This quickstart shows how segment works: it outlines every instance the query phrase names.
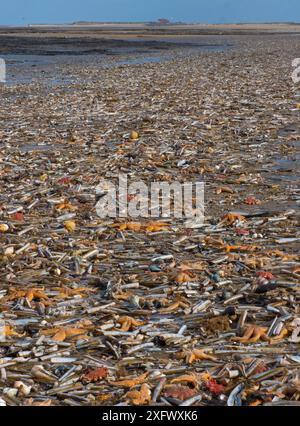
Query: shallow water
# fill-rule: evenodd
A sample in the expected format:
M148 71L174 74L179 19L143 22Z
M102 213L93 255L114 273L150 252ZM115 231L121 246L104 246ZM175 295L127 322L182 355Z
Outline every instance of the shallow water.
M26 153L28 152L45 151L59 150L64 148L62 144L61 146L50 144L43 145L33 144L26 144L19 147L20 151Z
M6 84L10 85L19 84L28 84L36 80L43 80L50 84L64 84L72 81L60 75L59 68L63 66L72 65L85 64L88 62L95 62L101 67L111 67L121 65L135 65L151 63L160 63L165 62L175 57L176 47L181 49L186 47L186 54L197 54L210 51L221 52L231 47L226 44L200 44L199 41L193 41L177 38L171 40L170 45L174 44L173 48L147 49L138 46L134 47L119 47L105 51L107 52L90 54L78 52L61 52L57 49L50 54L2 54L1 57L6 61L7 71L7 79Z

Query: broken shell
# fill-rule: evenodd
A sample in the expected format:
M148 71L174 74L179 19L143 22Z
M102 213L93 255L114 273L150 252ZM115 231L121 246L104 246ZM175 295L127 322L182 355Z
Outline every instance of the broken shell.
M72 232L76 229L76 225L74 221L65 221L64 224L65 230L66 228L68 232Z
M132 140L136 140L139 139L139 133L135 131L131 131L130 135L130 139Z
M8 248L4 249L4 255L9 256L13 254L14 254L14 247L6 247Z
M7 232L9 230L9 226L6 224L0 224L0 232L3 233Z
M11 398L15 398L16 397L18 393L18 389L12 388L4 388L3 391L3 395L5 395Z
M18 391L18 396L28 396L30 394L32 387L27 385L20 381L16 381L14 384L14 389L15 387Z
M38 366L34 366L31 370L31 375L36 379L47 382L54 382L57 380L55 376L49 372L45 370L43 366L36 365Z

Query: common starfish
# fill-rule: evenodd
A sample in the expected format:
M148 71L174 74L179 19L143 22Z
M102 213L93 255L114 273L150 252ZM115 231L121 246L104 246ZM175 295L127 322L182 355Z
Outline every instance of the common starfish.
M265 341L269 341L271 339L266 335L268 328L264 327L256 326L252 325L247 327L242 337L232 337L231 340L234 341L242 343L255 343L259 341L261 339Z
M159 310L160 313L165 314L170 313L175 311L179 308L181 308L185 309L189 307L190 306L186 303L181 301L176 301L167 307Z
M69 338L75 338L76 340L81 339L88 338L88 336L84 333L87 333L88 329L78 328L55 328L47 330L41 332L41 334L46 335L53 335L52 340L62 342Z
M245 221L246 219L245 217L239 214L235 213L229 213L225 215L220 223L220 224L225 225L229 225L229 226L233 225L236 221Z
M8 301L14 300L22 298L26 298L30 303L33 299L40 299L46 301L50 300L49 299L44 292L43 289L29 288L31 289L25 290L20 290L12 289L11 294L6 297L5 300Z
M216 360L218 359L213 356L205 353L204 350L196 349L195 349L191 351L183 351L180 355L181 358L185 358L186 362L186 363L191 364L195 361L201 360L205 360L218 361Z
M149 403L151 399L151 392L150 388L148 384L144 383L141 387L139 391L137 390L129 391L126 395L126 397L130 399L134 405L143 405Z
M252 325L247 327L242 337L234 337L230 340L242 343L255 343L259 341L260 340L267 341L271 344L277 343L277 342L281 340L288 334L288 330L284 327L281 332L278 336L272 337L272 338L267 335L268 328L266 327L256 326Z
M134 318L127 316L126 316L118 319L118 323L121 324L121 330L127 332L127 331L131 331L135 328L133 327L138 327L144 324L144 322L139 321L134 319Z

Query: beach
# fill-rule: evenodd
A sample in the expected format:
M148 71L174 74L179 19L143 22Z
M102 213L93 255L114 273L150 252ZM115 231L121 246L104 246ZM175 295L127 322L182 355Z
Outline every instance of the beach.
M62 27L0 28L0 57L6 61L6 83L0 83L0 174L1 178L0 217L0 370L1 399L5 405L143 405L172 406L299 405L299 343L300 323L299 310L300 246L299 215L300 83L292 78L293 61L300 56L300 25L260 25L147 27L132 25L94 27L90 25ZM203 182L205 189L205 215L201 225L175 217L101 218L97 212L97 187L102 178L117 184L120 174L126 175L130 181L157 182Z

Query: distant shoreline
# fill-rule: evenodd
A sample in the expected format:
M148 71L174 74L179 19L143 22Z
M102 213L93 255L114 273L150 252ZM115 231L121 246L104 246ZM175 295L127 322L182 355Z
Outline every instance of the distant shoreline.
M100 22L78 21L73 22L59 23L31 23L19 25L15 24L0 24L0 28L13 28L48 27L109 27L113 26L122 27L153 27L167 27L167 28L175 26L176 27L180 26L185 27L252 27L287 26L299 26L300 22L243 22L221 23L190 22L178 22L162 23L150 21L130 22Z
M80 37L93 35L99 37L111 37L115 38L132 37L141 37L145 38L152 37L171 37L175 36L226 35L256 35L285 34L296 34L300 33L300 23L248 23L226 24L210 24L204 23L200 24L194 23L190 24L182 23L173 23L163 24L148 22L126 23L109 22L103 23L82 23L60 24L32 24L24 26L0 26L0 34L9 36L16 35L38 36L47 33L57 36L60 33L68 36L77 34Z

